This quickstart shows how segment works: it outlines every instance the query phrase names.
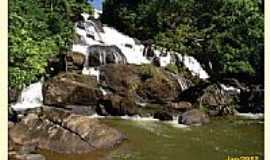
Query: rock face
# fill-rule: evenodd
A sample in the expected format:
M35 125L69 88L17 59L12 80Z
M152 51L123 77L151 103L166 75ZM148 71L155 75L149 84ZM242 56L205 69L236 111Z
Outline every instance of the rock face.
M89 152L93 151L97 149L101 149L110 148L122 142L125 138L125 136L117 130L107 126L99 122L98 120L90 118L91 117L77 115L57 109L43 107L42 110L35 113L30 113L22 119L22 121L18 123L9 129L9 136L12 141L17 144L23 146L28 145L35 146L40 149L44 149L53 151L61 153L72 153L77 154Z
M146 107L139 107L141 103L150 104L146 106L156 106L154 104L158 104L166 108L168 104L172 104L168 107L172 111L176 110L181 111L186 111L186 109L191 107L192 105L188 103L184 104L180 104L177 100L178 96L182 93L183 88L180 81L184 83L187 81L185 77L179 78L175 76L163 69L150 65L137 66L133 65L115 64L108 64L100 67L100 76L99 81L86 75L66 72L68 73L60 74L49 80L43 85L43 97L45 105L64 107L69 109L79 114L83 113L87 113L91 114L96 108L97 114L117 116L140 114L148 114L147 111L152 115L161 109L150 107L150 109Z
M203 112L198 110L199 109L194 109L190 110L184 113L180 116L179 117L178 121L180 124L193 125L199 125L204 124L209 122L209 118L208 115Z
M96 79L85 75L81 75L72 73L66 73L64 74L60 74L52 79L47 81L43 86L42 90L44 99L44 104L49 105L63 106L64 105L96 105L98 100L102 95L101 91L97 89L97 83Z

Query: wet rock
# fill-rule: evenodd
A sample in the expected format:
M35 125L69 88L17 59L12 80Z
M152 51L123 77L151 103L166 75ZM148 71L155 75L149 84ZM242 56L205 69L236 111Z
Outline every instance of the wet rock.
M194 109L190 110L186 112L179 116L178 122L179 124L194 125L199 125L209 123L209 118L207 114L197 109Z
M101 91L97 88L97 83L96 79L85 75L81 75L72 73L63 73L47 81L43 86L42 90L44 99L43 102L46 105L54 105L58 106L71 105L96 105L98 100L102 95Z
M162 121L166 121L173 120L173 119L172 115L167 112L161 111L163 112L158 112L154 114L154 118L157 119L161 120Z
M77 154L89 152L94 151L98 149L102 149L111 148L117 145L123 141L125 137L122 133L117 130L99 122L97 119L93 119L89 117L85 116L78 115L58 109L43 107L41 112L35 113L30 113L22 119L22 121L18 123L13 127L9 129L9 136L11 140L18 144L22 146L28 145L35 146L40 149L44 149L54 151L60 153L71 154L69 153Z
M104 116L112 115L113 116L122 116L127 115L131 116L136 114L137 112L137 106L133 100L127 97L122 97L115 95L113 96L109 96L99 101L98 107L97 109L97 113Z
M110 63L117 64L126 64L127 62L125 55L122 52L117 46L106 46L94 45L88 48L89 55L88 56L88 64L90 67L94 67L107 64L112 64Z

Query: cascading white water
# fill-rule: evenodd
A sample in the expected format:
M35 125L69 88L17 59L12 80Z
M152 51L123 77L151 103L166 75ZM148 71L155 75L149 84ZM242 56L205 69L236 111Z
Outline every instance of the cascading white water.
M147 58L143 53L145 46L141 44L137 44L134 39L122 33L111 27L105 25L101 28L105 31L103 32L98 31L96 24L89 18L91 16L83 12L82 16L84 17L84 23L83 21L84 29L78 26L78 23L76 23L75 28L76 33L82 37L80 38L84 41L83 44L74 44L72 50L77 52L81 52L87 56L88 52L87 51L87 47L94 45L98 45L105 46L114 45L118 47L122 52L126 58L128 64L136 64L138 65L151 63L151 59ZM195 58L190 56L177 54L180 61L191 71L193 75L197 75L202 79L206 79L210 77L203 69L200 64ZM158 57L159 61L161 67L165 67L171 63L171 55L176 53L169 52L164 55L161 49L153 49L155 57ZM86 35L91 35L90 37Z
M24 89L23 90L20 95L17 103L16 104L12 104L11 106L14 110L19 111L24 110L30 108L36 108L42 106L43 101L42 88L42 82L40 81L35 83L34 83L30 85Z
M209 76L205 70L204 70L200 64L194 57L186 55L177 54L180 61L183 62L184 66L185 66L190 70L193 75L196 75L200 77L198 78L205 79L209 78Z

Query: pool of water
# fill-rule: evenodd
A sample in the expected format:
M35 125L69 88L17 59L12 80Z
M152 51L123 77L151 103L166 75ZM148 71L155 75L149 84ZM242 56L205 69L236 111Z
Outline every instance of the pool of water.
M226 118L212 119L211 123L203 126L189 127L177 126L156 121L131 120L115 119L100 119L105 123L120 130L129 138L119 146L111 150L96 151L95 153L80 155L63 155L45 151L40 151L45 155L48 160L128 160L206 160L227 160L228 156L232 157L247 156L257 156L261 159L263 159L264 149L264 124L262 120L255 120L241 119L234 117L228 117Z

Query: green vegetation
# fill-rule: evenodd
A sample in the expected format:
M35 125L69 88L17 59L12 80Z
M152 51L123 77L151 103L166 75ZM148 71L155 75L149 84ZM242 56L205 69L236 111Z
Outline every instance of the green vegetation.
M254 78L263 83L264 63L264 19L263 0L169 0L138 0L134 1L126 0L106 0L103 7L102 21L117 28L121 31L142 40L154 40L155 44L162 46L181 53L195 56L203 65L203 66L213 77L217 77L227 75L239 77L243 79L247 77ZM208 63L211 62L213 67Z
M34 81L37 81L44 73L48 58L54 55L69 49L71 44L74 33L74 22L82 12L86 12L91 13L91 6L84 0L9 0L9 77L9 83L10 87L20 89Z

